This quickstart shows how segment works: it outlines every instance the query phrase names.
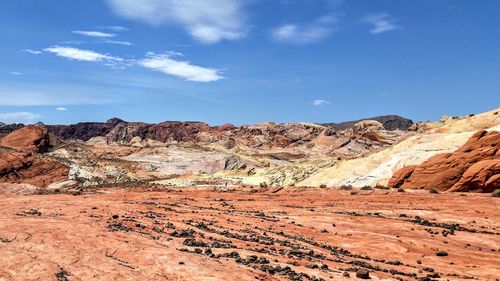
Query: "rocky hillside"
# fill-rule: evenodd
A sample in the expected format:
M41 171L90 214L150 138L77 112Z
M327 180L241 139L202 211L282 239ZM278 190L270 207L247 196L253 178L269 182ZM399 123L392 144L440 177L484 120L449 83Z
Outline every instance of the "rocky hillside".
M138 122L128 122L115 118L103 123L80 123L72 125L27 126L3 137L0 144L4 159L11 159L3 164L0 177L6 182L10 181L24 183L36 173L44 174L43 169L53 170L55 174L47 173L43 181L30 181L43 187L65 180L80 186L86 186L145 181L163 185L186 186L203 184L218 185L235 184L283 186L323 186L336 187L346 185L356 187L386 185L392 177L391 186L409 188L426 188L432 185L438 189L461 191L476 190L489 191L493 177L493 185L497 184L494 177L498 166L496 152L485 158L482 151L466 161L470 164L460 162L466 155L459 155L452 161L450 157L456 151L468 150L473 148L460 149L476 132L486 130L492 132L500 130L500 108L483 114L460 117L445 117L436 122L414 123L409 120L396 116L383 116L376 120L363 120L352 124L348 122L339 127L305 123L267 123L239 126L229 125L213 126L200 122L181 122L171 121L154 124ZM448 167L461 167L457 173L452 175ZM491 140L485 147L493 147ZM478 164L479 160L489 161ZM411 125L407 130L399 130ZM11 163L20 164L14 167ZM479 180L476 174L484 179ZM23 173L19 171L35 171Z
M87 122L79 123L71 125L51 125L47 126L48 130L59 138L63 140L81 140L86 141L94 137L103 136L107 134L118 124L124 122L123 120L116 118L112 118L105 123L93 122Z
M369 118L343 122L339 123L324 123L320 125L331 127L337 130L343 130L353 128L356 123L367 120L374 120L380 122L386 130L392 131L397 130L407 130L414 124L412 120L396 115L386 115L382 116L378 116Z
M417 123L415 134L394 145L365 157L340 162L336 165L319 171L298 184L306 186L317 186L322 185L333 186L350 185L354 187L361 187L366 185L373 186L378 184L387 185L394 172L406 166L413 165L418 165L435 155L445 153L452 153L466 143L473 134L480 130L500 131L500 108L485 113L457 118L443 118L440 122Z

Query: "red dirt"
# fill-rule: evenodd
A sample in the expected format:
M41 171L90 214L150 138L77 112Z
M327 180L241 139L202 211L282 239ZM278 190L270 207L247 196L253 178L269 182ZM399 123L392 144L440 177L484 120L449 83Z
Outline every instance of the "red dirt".
M498 265L500 258L500 199L483 194L431 194L423 191L399 192L379 190L357 192L322 189L300 190L287 188L261 191L239 188L231 191L200 189L169 190L159 191L140 189L129 191L122 189L108 189L78 196L63 194L8 197L0 195L0 280L56 280L56 275L75 280L289 280L301 273L308 274L302 280L347 280L356 279L355 268L368 268L372 280L412 280L429 275L437 274L445 280L460 280L473 277L477 280L494 280L500 276ZM278 265L291 268L284 275L268 273ZM436 256L437 251L445 251L448 256ZM213 255L206 253L210 247ZM351 277L342 276L347 271Z

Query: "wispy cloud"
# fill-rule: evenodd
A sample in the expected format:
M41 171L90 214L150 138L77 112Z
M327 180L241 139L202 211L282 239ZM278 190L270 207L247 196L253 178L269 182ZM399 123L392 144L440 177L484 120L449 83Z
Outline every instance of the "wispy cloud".
M134 45L134 44L128 41L111 40L104 40L103 42L105 43L121 45L127 46L131 46Z
M72 31L72 33L85 36L101 38L111 38L116 36L116 34L103 32L97 31Z
M73 60L92 62L101 62L105 65L117 69L123 69L130 66L138 65L150 69L158 71L181 78L188 81L201 82L210 82L219 80L223 78L221 70L213 68L200 66L192 64L188 61L184 61L173 58L175 57L184 56L180 53L176 52L166 52L161 54L147 53L146 57L138 60L134 59L125 59L118 57L100 53L95 51L63 46L54 46L43 50L49 52L61 57Z
M65 107L57 107L56 110L59 111L66 111L69 110Z
M65 41L59 42L59 44L66 45L80 45L86 43L85 41L73 40L69 40Z
M331 103L327 101L322 99L317 99L313 101L312 104L312 105L316 106L320 106L329 104Z
M101 61L123 61L123 59L118 57L111 56L99 53L94 51L75 48L71 47L58 46L54 46L49 48L44 49L44 51L56 54L58 56L73 60L86 61L92 62Z
M275 41L282 42L298 44L309 44L318 42L327 37L334 29L333 25L336 21L336 17L332 15L328 15L318 19L311 23L301 25L297 24L285 24L272 29L271 33L272 37Z
M29 49L24 49L23 51L34 55L38 55L43 53L42 51Z
M41 115L29 112L23 112L25 111L21 112L1 112L0 115L0 121L7 123L30 123L37 119L41 118Z
M188 81L201 82L208 82L215 81L225 78L220 73L219 69L203 67L191 64L189 61L182 61L174 59L172 53L159 54L149 53L147 58L138 61L138 64L144 67L162 72L166 74L182 78Z
M169 24L180 25L195 39L201 43L210 44L216 43L222 40L236 40L245 36L246 31L245 20L245 16L242 10L246 0L219 0L215 2L212 0L185 0L181 1L175 0L107 0L108 4L114 12L123 17L144 22L155 25Z
M110 30L114 32L122 32L129 31L130 29L126 27L122 26L118 26L116 25L114 26L98 26L97 28L101 29L105 29Z
M22 72L12 71L8 73L10 73L12 75L20 76L24 74Z
M372 25L372 30L371 28L370 33L374 34L378 34L398 29L399 27L396 23L396 22L389 14L385 13L377 13L375 14L371 14L367 16L363 19L363 22Z

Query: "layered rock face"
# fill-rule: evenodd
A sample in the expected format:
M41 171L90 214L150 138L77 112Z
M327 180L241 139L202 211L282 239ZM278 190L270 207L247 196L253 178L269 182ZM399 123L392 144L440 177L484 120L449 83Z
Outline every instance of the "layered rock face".
M494 131L490 132L484 131L478 131L461 147L456 152L435 155L419 165L409 166L403 168L395 172L388 185L395 188L403 188L424 189L435 188L439 190L460 191L464 191L477 190L489 193L500 186L500 132Z
M68 178L69 168L60 162L48 159L38 154L46 152L49 147L49 137L46 127L30 125L22 128L11 133L0 140L0 182L19 183L25 183L40 187L46 187L52 183L64 180Z

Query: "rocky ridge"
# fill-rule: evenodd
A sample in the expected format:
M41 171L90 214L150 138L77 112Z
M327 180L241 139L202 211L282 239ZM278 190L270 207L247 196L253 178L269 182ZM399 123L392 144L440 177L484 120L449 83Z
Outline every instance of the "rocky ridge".
M138 122L128 122L115 118L109 120L105 123L81 123L73 125L28 126L1 139L1 145L12 150L30 152L38 158L57 162L70 169L67 178L82 186L121 184L133 182L154 182L158 184L180 186L215 184L220 185L235 184L282 186L325 186L336 187L346 185L356 187L386 185L396 171L409 166L421 164L433 156L442 153L452 153L463 145L476 131L483 130L497 131L500 124L499 110L462 117L447 117L437 122L415 123L407 131L387 130L383 123L375 120L359 121L347 129L337 130L332 127L308 123L265 123L236 127L232 125L212 126L199 122L180 122L172 121L153 124ZM495 179L497 155L481 164L472 165L459 184L475 182L474 190L483 190L477 186ZM10 170L10 179L19 178L17 168ZM64 144L57 144L58 137L64 140ZM400 184L409 189L410 184Z

